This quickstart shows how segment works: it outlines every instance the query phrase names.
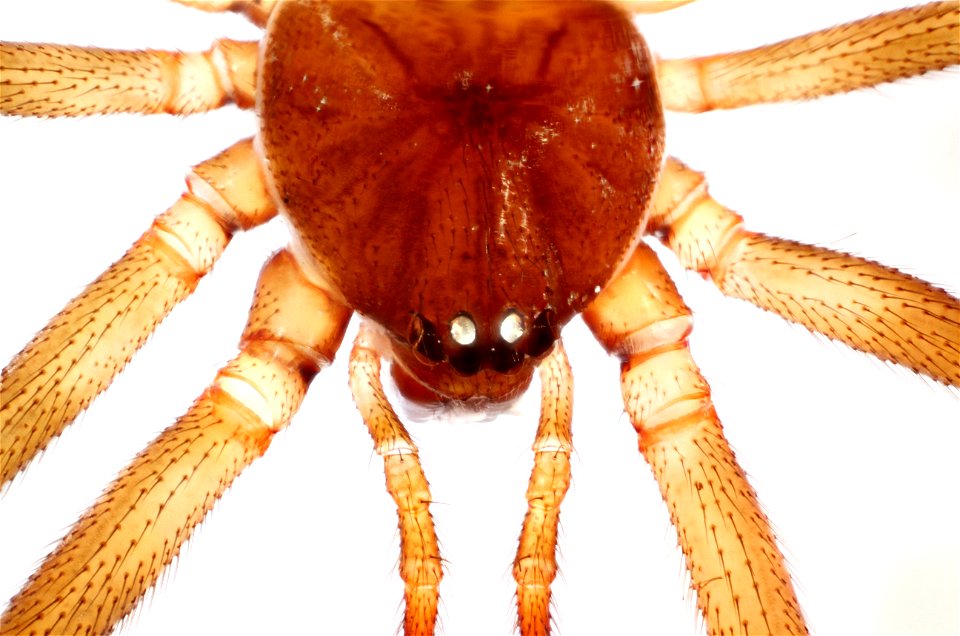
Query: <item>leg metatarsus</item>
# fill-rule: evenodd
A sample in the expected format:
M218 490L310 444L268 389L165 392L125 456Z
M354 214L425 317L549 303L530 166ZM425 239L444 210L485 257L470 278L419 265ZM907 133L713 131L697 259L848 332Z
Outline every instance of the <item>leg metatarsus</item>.
M299 406L310 380L336 353L351 313L308 282L290 254L281 251L264 267L237 357L224 367L188 412L139 454L73 528L12 601L0 623L3 633L105 633L129 613L176 555L202 519L235 478L247 465L266 451L274 434L286 425Z
M798 634L807 632L785 564L769 524L725 437L710 398L709 388L692 359L686 341L692 325L690 314L652 250L642 242L627 265L584 313L584 319L607 350L622 358L621 382L625 407L639 438L639 448L654 473L678 536L697 601L710 633Z

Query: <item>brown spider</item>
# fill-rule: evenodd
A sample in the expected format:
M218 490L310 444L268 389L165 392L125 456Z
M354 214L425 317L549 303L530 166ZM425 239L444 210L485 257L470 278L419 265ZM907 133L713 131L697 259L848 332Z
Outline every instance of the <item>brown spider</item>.
M898 375L870 362L851 361L835 375L826 375L832 371L833 347L809 347L810 338L794 327L778 331L775 321L764 315L761 326L744 328L723 320L722 331L712 338L707 335L712 310L705 310L696 298L698 288L683 292L689 304L700 311L701 318L694 333L704 345L711 339L726 339L735 345L719 354L723 359L713 364L714 401L720 403L724 392L735 392L742 385L748 389L741 399L750 410L762 415L758 432L734 433L749 414L732 413L726 404L718 406L736 450L759 489L761 498L784 537L795 572L805 590L799 590L812 624L821 632L830 631L829 624L814 615L818 612L804 599L804 592L816 607L819 594L809 588L813 587L809 576L803 576L808 555L797 552L797 540L792 539L787 526L793 513L807 517L821 513L823 504L816 503L844 484L836 482L855 478L853 491L828 508L831 524L845 529L867 512L878 513L874 506L888 507L895 515L919 518L929 526L949 532L952 527L949 516L935 517L946 508L940 500L939 505L915 502L917 485L956 483L956 471L933 474L920 472L934 469L948 470L949 454L938 460L934 455L956 447L948 441L948 435L955 436L955 424L949 418L956 418L956 401L952 394L931 389L922 383L904 378L907 374L901 371ZM151 631L149 621L169 616L176 619L173 627L153 627L156 632L183 630L237 632L218 609L242 608L232 613L241 618L242 627L251 631L284 630L277 621L298 607L306 610L306 617L313 616L313 607L320 600L323 614L322 628L334 633L382 633L392 628L396 618L389 612L346 609L351 600L363 600L359 606L365 609L392 606L399 591L384 563L390 563L391 549L385 538L390 536L393 512L388 501L380 518L367 520L361 516L370 508L357 495L365 480L373 492L382 487L382 477L374 463L351 462L339 457L369 456L369 440L359 425L347 426L343 421L332 424L333 419L357 418L351 411L342 417L331 418L330 401L316 399L319 394L332 399L342 390L343 372L328 368L316 381L312 392L315 412L298 415L299 425L277 438L268 454L250 470L258 473L257 480L279 477L276 487L266 487L264 498L254 499L253 512L231 524L226 518L235 512L237 504L230 502L244 498L240 493L229 497L199 535L201 544L180 567L181 570L190 568L190 563L203 557L203 553L226 547L228 541L240 535L241 547L226 548L227 561L216 566L220 570L208 579L200 580L198 590L189 587L192 575L181 571L176 585L169 586L168 595L179 590L203 612L209 612L208 628L201 617L185 619L185 614L196 614L197 610L165 609L165 601L161 596L151 603L150 611L138 617L137 627ZM655 489L647 488L647 494L633 491L648 480L647 472L636 460L631 430L619 417L618 397L614 380L617 366L597 358L584 358L596 349L595 343L575 346L567 330L564 333L578 382L578 394L583 396L578 403L579 416L576 417L578 460L574 460L576 483L563 507L566 550L563 561L565 575L554 584L564 633L619 633L627 626L647 626L654 633L677 630L682 622L669 622L665 627L650 626L650 614L665 602L657 600L657 594L665 594L669 602L679 606L682 613L690 614L688 605L672 602L681 597L673 551L663 548L674 543L662 519L651 524L649 519L640 520L639 515L647 516L657 503L634 500L646 495L658 499ZM814 146L837 143L845 158L856 149L836 138L848 139L853 126L853 139L876 126L850 122L861 117L862 110L878 109L887 116L875 115L888 130L899 113L899 99L914 100L912 93L931 90L931 85L943 83L934 79L913 80L907 86L882 86L876 100L848 106L842 117L848 118L839 126L812 140L804 139L812 135L805 129L801 134L774 141L770 150L765 150L768 140L760 133L746 143L734 132L717 133L714 128L706 139L719 148L718 159L693 159L692 151L680 150L676 138L680 123L670 128L670 150L699 168L707 169L715 196L747 216L748 226L798 239L838 241L836 247L884 259L886 262L926 267L925 270L910 270L948 286L956 275L955 266L949 260L938 270L935 261L924 261L924 257L950 253L951 244L942 239L957 235L945 226L943 208L950 209L955 196L944 196L939 205L935 202L917 206L919 209L911 213L911 224L904 229L901 223L888 223L902 227L893 235L897 242L886 259L879 253L889 238L864 239L861 248L847 235L862 228L873 229L870 217L863 221L847 221L850 206L836 201L834 192L828 203L823 203L823 195L807 199L807 193L794 192L798 173L804 175L805 182L814 184L810 189L815 195L833 175L860 161L873 161L876 170L876 155L834 164L832 157L820 157L816 160L830 166L803 165L802 168L788 168L779 161L793 158L796 147L805 143ZM445 618L448 633L489 633L503 630L511 620L507 598L511 586L509 571L504 564L509 562L517 520L523 514L522 490L516 486L524 482L529 468L521 449L529 446L530 423L536 410L536 398L523 418L457 425L456 427L431 424L411 426L420 447L428 477L431 478L434 499L443 503L432 508L437 518L445 555L460 576L448 576L442 588L444 593ZM144 206L137 197L148 196L139 192L120 201L120 209L111 215L101 208L102 191L117 190L117 184L104 185L105 174L111 179L128 180L137 176L115 176L127 166L113 164L108 171L101 167L85 174L73 188L59 186L71 194L64 205L37 200L54 194L26 186L26 174L22 178L11 174L10 157L4 157L5 186L28 192L29 199L25 204L16 204L7 198L9 210L33 209L35 216L46 217L35 211L83 209L83 223L74 231L65 231L66 236L84 236L82 251L102 257L88 272L74 273L77 241L69 241L61 250L50 246L48 249L57 254L70 254L71 271L63 272L59 267L48 274L52 278L64 278L65 292L47 289L48 283L43 281L44 292L37 300L47 301L47 296L54 305L36 310L37 313L23 316L30 323L19 326L21 316L10 316L11 327L20 331L8 337L16 341L4 351L14 353L15 349L30 334L26 331L56 310L58 299L70 295L111 260L118 242L122 244L139 234L145 215L130 220L129 236L116 240L104 230L102 236L86 236L95 225L92 214L114 226L132 216L131 207L142 208L147 217L156 205L162 205L180 192L177 177L164 178L157 171L170 169L169 165L146 169L141 165L134 166L136 172L146 172L150 176L144 182L171 181L176 189L172 194L150 195L150 200L164 203ZM150 132L159 118L122 118L96 123L96 120L86 120L86 123L3 121L5 131L11 129L10 124L39 125L29 132L30 147L18 145L17 163L25 163L34 173L42 163L45 173L54 176L61 185L61 175L71 177L70 172L79 172L83 164L93 164L88 143L64 140L62 136L75 134L71 129L87 126L87 130L109 122L116 126L131 125L131 132L123 134L127 138L107 141L98 135L91 141L102 145L109 156L120 152L132 160L151 145L142 135L157 134L154 144L176 145L171 151L158 152L164 164L174 163L182 166L199 161L231 142L236 133L232 130L205 149L194 151L194 156L179 153L187 140L179 139L203 134L220 134L219 131L209 131L209 123L200 124L196 135L181 132L194 121L174 122L176 132L163 132L163 129L153 128L159 132ZM138 422L142 426L141 439L128 442L128 447L119 452L128 456L146 442L157 428L176 416L176 410L183 410L202 383L208 381L214 363L196 365L199 369L181 369L184 356L192 353L192 346L177 350L167 361L167 368L177 369L176 376L192 374L181 382L189 386L178 396L168 397L167 391L178 390L174 386L182 379L168 375L159 380L145 380L141 370L159 363L144 360L151 350L168 348L157 344L145 351L121 382L137 382L135 374L140 373L142 383L146 384L147 395L132 398L127 394L115 416L101 410L88 416L91 422L116 419L116 427L105 424L84 425L80 441L84 451L76 453L84 456L86 466L70 473L73 482L75 472L85 477L92 472L98 484L106 481L124 460L111 460L118 463L105 464L99 474L101 461L89 458L91 429L99 429L105 433L103 445L108 445L122 430L136 423L130 421L134 407L141 407L149 399L149 424ZM851 585L880 593L872 584L871 564L854 565L846 560L866 551L875 563L882 548L882 559L898 562L889 556L888 550L902 543L895 533L886 539L876 539L879 547L865 549L862 544L863 535L877 535L888 530L883 517L870 516L866 528L841 537L835 527L824 533L822 526L828 525L819 519L815 526L819 540L829 538L842 548L845 543L854 542L854 548L828 554L843 554L841 561L834 555L829 576L840 581L825 581L828 584ZM710 162L729 162L735 171L742 171L748 178L745 181L756 191L757 176L770 157L776 157L782 185L769 184L764 177L761 202L741 204L720 191L722 181L738 177L733 173L719 177L722 166ZM469 598L461 605L455 595L458 578L473 578L472 573L479 571L472 566L475 552L485 544L506 537L492 555L485 553L478 558L496 563L491 570L492 585L480 583L465 593ZM878 500L880 503L866 506L866 510L849 499L860 495L867 485L880 494L897 487L878 485L883 472L898 474L894 483L908 484L907 496L895 503L885 496ZM64 474L63 456L69 455L73 436L67 434L51 453L62 458L48 460L34 467L22 487L44 481L43 470L53 470L51 475ZM711 124L723 128L740 125L747 133L765 125L756 121L759 116L755 111L768 107L740 111L746 117L744 125L735 123L738 113L719 113L702 119L712 119ZM296 513L288 509L298 504L314 513L302 521L278 521L268 527L248 533L251 518ZM761 227L757 214L768 214L772 225L781 217L815 216L811 210L822 209L824 230L811 229L821 219L805 218L799 229L774 229L769 224ZM819 106L827 101L776 108L775 119L781 122L789 117L793 122L815 115ZM30 259L37 259L36 252L29 250L17 262L32 267L28 291L18 294L10 281L8 298L30 297L38 287L33 270L44 265ZM34 503L30 514L14 514L17 502L10 499L27 500L17 487L4 501L5 518L32 523L38 512ZM219 353L212 356L229 357L236 332L243 327L225 328L222 322L230 319L228 314L212 319L211 328L204 330L228 332ZM837 16L836 18L823 14L809 28L800 27L794 19L778 38L857 16L855 13ZM622 453L620 472L598 486L592 484L603 465L613 461L611 453ZM847 179L858 186L856 204L869 195L864 190L879 185L885 180L875 174ZM60 41L95 42L107 46L145 46L142 38L128 45L115 44L81 34L70 39L39 35L28 38ZM73 163L66 161L61 171L50 165L50 150L60 152L65 145L68 153L74 147L85 150L73 158ZM64 504L70 516L94 496L99 484L80 491L71 503ZM267 574L251 574L251 561L266 557L285 567ZM763 159L758 163L754 157L730 159L730 142L751 147ZM814 348L815 367L801 367L798 375L790 375L797 366L798 349ZM37 544L43 546L54 536L55 531L70 522L67 517L50 523L46 530L33 532L39 535ZM904 156L926 156L930 154L928 147L937 140L933 137L922 137L911 150L904 151ZM897 219L898 205L885 214L875 212L887 202L868 199L863 205L879 218ZM754 345L753 342L762 338L756 330L772 328L775 334L766 339L777 338L776 351L768 351L769 344ZM927 253L914 258L899 244L921 239ZM308 524L306 547L287 536L296 528L289 527ZM280 453L309 448L307 459L295 464L293 460L280 459ZM698 18L696 5L675 13L677 18L688 10L688 24L700 20L716 25L716 18ZM257 497L252 489L260 486L250 484L255 477L242 478L233 490L245 491L248 497ZM817 472L826 474L829 485L821 490L811 484L818 475L810 475L809 467L813 462ZM56 128L60 140L41 145L38 140L45 127ZM42 547L28 555L24 567L9 573L19 579L41 553ZM148 19L152 28L160 31L156 40L146 44L155 48L168 47L168 34L156 29L155 22ZM470 507L483 512L457 521L450 509ZM249 295L249 280L240 294L232 289L232 296L241 296L236 311L242 315ZM897 438L896 451L884 451L873 437ZM804 411L806 399L796 395L815 395L831 405L818 404L810 411ZM11 235L25 235L5 229L23 221L26 214L4 220L4 239ZM927 529L915 532L933 545L952 545L955 551L956 540L936 542ZM748 368L730 372L730 357L750 359ZM847 615L858 613L862 603L844 600L840 607ZM453 469L447 476L440 465L434 467L429 462L442 460L441 454L452 460ZM697 51L736 49L743 41L732 37L726 44ZM887 177L888 182L899 176L905 168L899 161L884 160L895 168ZM870 468L873 458L893 459L894 468ZM851 375L867 375L867 389L852 388ZM778 365L775 381L769 384L770 369L782 357L790 360L787 368ZM792 483L777 485L771 480L780 471L793 476ZM650 561L664 562L667 571L663 576L650 572ZM179 404L170 413L158 414L157 411L168 398ZM162 330L155 337L171 346L179 338ZM227 589L228 598L222 601L212 600L213 587ZM455 524L491 523L482 533ZM847 414L837 411L841 404L832 402L843 398L855 408ZM778 487L789 491L782 508L775 504ZM749 306L729 308L737 319L750 314ZM651 546L650 557L640 557L637 552L625 552L639 548L637 544ZM800 451L799 444L811 438L817 453ZM595 438L599 431L622 434L615 443L608 438ZM637 593L637 586L645 579L652 579L655 587ZM838 229L833 208L843 211L844 230ZM653 525L652 541L639 538L642 529ZM317 556L318 542L333 544L333 549ZM450 449L475 449L480 444L483 453L452 453ZM850 625L865 625L862 621L832 627L836 632L849 631ZM474 616L477 607L497 608L488 612L492 616ZM262 260L269 248L251 248L260 254L249 259L252 261ZM769 455L773 460L769 479L762 463ZM465 455L479 455L488 459L495 454L494 463L481 462ZM471 478L462 483L451 482L458 474L470 473ZM50 478L58 492L72 485ZM913 204L919 195L914 187L904 200ZM48 495L34 493L25 495L34 501L45 501ZM313 625L309 618L294 617L295 625ZM88 213L83 201L97 200L96 209ZM335 556L347 556L346 566L333 565ZM295 543L295 549L288 556L280 556L288 543ZM346 429L352 432L345 441L332 437ZM350 489L332 489L345 492L328 492L335 485L350 482ZM387 591L381 595L370 588L384 582ZM695 352L701 366L710 369L703 359L708 353ZM956 169L943 169L952 186ZM590 397L596 391L606 396L609 404ZM27 163L24 154L36 152L39 160ZM603 381L584 390L592 375ZM658 16L651 23L673 20L674 15ZM253 593L250 601L238 601L237 594ZM781 129L767 128L768 136L785 134ZM917 220L919 214L930 213L929 224ZM925 410L941 403L940 415ZM200 298L190 305L219 304L220 300L204 303ZM492 619L489 627L477 626L480 619ZM202 285L198 294L207 292L216 283ZM938 227L938 232L920 232L917 228ZM222 29L200 37L209 40L212 35L223 35ZM204 45L174 45L185 49L198 49ZM40 228L26 231L26 235L40 236ZM583 507L599 503L597 511L589 512ZM790 191L790 202L775 193ZM894 390L910 390L914 395L893 394ZM651 40L655 31L654 26L644 28ZM876 422L881 417L893 417L893 423ZM128 389L117 387L112 393L123 395ZM454 434L466 433L458 442L451 439ZM484 470L483 479L477 479L475 469ZM863 15L879 9L856 9ZM316 440L307 440L304 435L319 434ZM837 437L853 432L851 439L844 440ZM323 453L323 449L336 449L336 455ZM248 279L254 278L257 265L248 273ZM5 533L3 549L11 547ZM651 47L661 51L665 48L656 42ZM596 561L607 566L600 570L595 569ZM793 214L785 212L786 205L797 211ZM861 512L850 517L850 507ZM235 251L241 239L236 239L231 251ZM13 549L22 550L23 543L14 544ZM751 452L750 443L762 444ZM3 526L4 533L12 529L6 522ZM751 436L766 436L766 439L752 440ZM935 247L937 240L943 240L941 249ZM861 452L851 456L851 449L861 449ZM13 563L4 553L4 564ZM929 195L930 183L924 188L924 194ZM512 508L501 515L500 507ZM609 562L624 561L611 568ZM918 110L924 101L910 107ZM173 168L174 173L183 172L179 166ZM228 113L217 113L222 121ZM468 541L459 549L457 541ZM341 355L340 366L345 362L346 355ZM381 531L360 535L370 529ZM200 315L188 318L184 322L191 322ZM10 148L15 142L4 133L4 139L11 139ZM764 33L764 42L773 39ZM331 421L330 427L317 424ZM853 475L844 474L850 469L856 471ZM301 489L303 482L310 480L306 488ZM228 265L222 260L218 270ZM924 92L927 101L933 93ZM765 393L775 392L772 400ZM257 624L259 618L266 617L266 621ZM839 570L850 574L837 576ZM249 35L231 35L232 37L250 37ZM194 325L190 331L202 331ZM503 490L494 490L502 482ZM943 489L929 488L941 494ZM915 135L913 126L906 130ZM684 126L698 122L684 121ZM908 424L903 419L916 418ZM784 145L791 150L783 154ZM143 182L136 190L147 187ZM948 123L956 126L951 116ZM829 550L821 545L816 550ZM303 410L310 410L310 401ZM867 410L875 407L877 414ZM596 487L597 496L590 495ZM85 194L76 193L82 187ZM177 313L189 311L186 307ZM589 612L579 616L578 611ZM611 505L626 502L628 505Z

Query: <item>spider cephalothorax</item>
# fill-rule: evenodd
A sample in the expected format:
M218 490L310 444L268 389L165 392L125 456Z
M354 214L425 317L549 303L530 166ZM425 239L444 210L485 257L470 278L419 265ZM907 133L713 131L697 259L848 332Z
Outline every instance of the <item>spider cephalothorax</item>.
M303 256L351 306L383 327L400 343L410 343L422 364L445 363L462 376L485 370L532 373L536 364L524 364L524 357L542 358L565 323L596 296L637 240L661 161L664 128L650 55L626 14L614 6L591 3L466 3L453 13L443 3L418 6L413 19L407 4L287 2L278 7L265 42L259 104L263 152L278 200L299 234ZM591 256L597 250L609 256L599 260ZM485 391L478 381L470 392Z
M56 46L2 45L2 113L25 115L71 115L121 111L190 113L232 101L246 109L259 102L261 133L194 167L188 192L105 274L66 308L3 372L3 479L7 481L105 387L170 307L190 293L236 231L263 223L279 210L295 226L294 248L278 253L264 269L238 354L184 416L138 457L52 554L3 615L4 631L106 631L133 607L233 477L264 450L296 409L312 376L334 356L353 310L366 316L350 357L351 389L383 463L399 516L406 633L430 633L435 622L442 566L417 449L391 408L380 383L380 358L391 358L401 392L419 401L513 397L539 369L543 404L524 524L514 566L521 632L547 632L559 507L569 483L571 383L559 331L579 311L605 349L621 358L625 407L670 511L704 618L711 631L798 632L805 627L772 531L721 432L706 383L689 356L690 313L646 243L635 244L637 231L659 239L689 268L712 280L724 291L947 384L958 384L958 300L937 287L863 259L749 232L737 215L713 201L701 175L668 157L654 198L648 186L662 162L636 162L637 155L660 152L658 106L630 99L603 114L621 124L637 116L640 143L610 144L622 157L604 156L583 174L566 164L549 171L550 151L583 155L596 139L577 145L577 128L603 111L603 85L650 92L659 80L666 109L698 111L829 94L958 63L956 5L941 2L885 15L750 52L632 67L647 55L617 7L588 3L397 3L284 4L269 27L265 44L220 41L209 54L110 51ZM449 213L431 224L429 195L444 179L406 178L428 152L413 153L406 162L377 155L391 146L381 139L408 135L433 148L438 165L451 167L451 149L480 159L518 154L544 175L526 185L517 163L492 161L459 202L494 217L513 206L532 217L537 200L548 210L600 211L626 227L609 235L598 225L495 223L481 231L492 238L473 244L455 237L473 227L468 218ZM549 94L554 75L542 75L534 88L499 99L486 60L550 60L591 14L632 44L624 59L600 45L590 67L618 72L560 76L566 108L555 119L547 108L528 120L517 116L533 93ZM434 87L406 93L406 107L421 117L394 121L379 134L309 135L297 112L314 124L348 116L369 124L404 100L392 86L424 73ZM271 120L264 106L300 84L307 102L347 73L368 101L337 100L335 92ZM338 62L335 50L294 55L304 66L288 73L272 72L271 36L295 51L320 42L361 45L363 53ZM431 228L410 240L403 223L350 234L373 209ZM385 76L361 67L405 60L424 40L456 43ZM269 135L287 130L287 142L316 141L285 159L293 177L286 182ZM331 173L346 170L362 174L351 193L380 192L365 203L354 203ZM225 3L265 26L271 3ZM416 242L448 231L446 261ZM510 24L524 24L522 45L509 42ZM573 46L569 70L594 48ZM336 213L318 239L310 234L332 208ZM440 111L411 107L416 100L445 104ZM575 27L567 28L568 12L582 11ZM382 181L370 171L397 171ZM531 161L529 149L549 148ZM333 68L313 68L320 56ZM436 135L418 127L425 118Z

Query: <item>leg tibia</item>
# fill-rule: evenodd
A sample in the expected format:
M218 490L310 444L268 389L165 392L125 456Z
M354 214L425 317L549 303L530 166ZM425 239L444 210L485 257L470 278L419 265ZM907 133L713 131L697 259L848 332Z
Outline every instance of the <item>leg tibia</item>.
M2 483L6 483L18 472L105 389L171 309L188 296L224 250L233 230L263 223L275 213L250 141L243 141L196 168L189 180L190 190L157 220L126 254L72 301L13 359L0 376L0 438L2 442Z
M655 200L652 223L686 268L708 275L724 294L740 298L881 359L901 364L946 384L960 385L960 300L929 283L871 261L819 247L769 237L742 229L742 218L711 199L702 176L672 158L667 163Z
M254 105L258 43L220 40L208 51L201 53L185 53L169 51L121 51L62 45L11 43L0 43L0 113L8 115L35 116L79 116L122 112L187 114L214 109L231 102L248 109Z
M128 614L178 552L198 524L239 473L266 450L274 433L285 425L298 408L308 384L321 363L333 357L351 312L331 302L322 292L306 283L289 254L280 252L264 270L240 354L217 374L216 378L185 415L153 441L115 481L46 560L11 603L1 622L3 633L105 633Z
M533 447L535 463L526 494L528 508L524 521L512 574L517 583L518 625L522 636L544 636L550 633L550 612L551 586L557 571L556 552L560 507L570 485L570 455L572 451L572 373L561 342L557 342L553 351L540 365L541 390L541 414L536 438Z
M661 61L657 67L664 108L681 111L702 112L707 110L736 108L757 103L806 99L853 90L920 74L960 63L960 9L954 0L898 10L750 50L698 58Z
M709 386L692 359L686 341L691 325L688 311L652 250L642 242L625 268L584 313L584 319L604 346L622 358L621 383L625 407L639 438L639 448L652 469L670 513L691 578L691 584L710 634L793 634L806 632L794 591L770 526L726 440L711 402Z

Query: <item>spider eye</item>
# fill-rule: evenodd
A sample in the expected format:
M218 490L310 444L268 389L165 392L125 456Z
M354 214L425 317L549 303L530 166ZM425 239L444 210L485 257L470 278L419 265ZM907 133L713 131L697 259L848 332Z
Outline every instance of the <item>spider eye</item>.
M492 369L499 373L508 374L517 371L520 367L524 359L524 354L511 346L507 345L493 348L490 353L490 365Z
M462 313L456 316L450 323L450 334L452 339L459 345L466 346L473 344L476 340L477 334L476 324L468 314Z
M552 346L559 335L556 323L556 315L554 311L548 308L540 312L534 320L525 343L525 353L530 356L537 357L547 352Z
M453 318L450 324L450 337L459 346L456 351L450 354L449 362L457 372L465 376L475 375L481 369L483 361L479 347L475 346L477 342L477 325L469 314L462 312Z
M493 345L490 352L490 364L495 371L507 374L518 370L524 359L524 353L519 349L522 345L521 339L525 334L525 329L523 315L515 309L508 309L499 324L499 331L500 341Z
M478 323L471 314L461 310L446 325L446 333L438 332L436 325L420 313L412 313L407 339L414 355L421 363L432 366L445 361L461 376L472 376L486 368L502 374L511 374L522 368L526 356L538 357L549 351L559 336L554 309L547 308L538 313L532 321L528 320L523 312L511 307L503 311L499 320Z
M435 364L444 360L444 354L441 341L434 324L419 314L415 314L411 322L408 336L408 340L417 357L427 364Z
M501 321L499 330L500 336L504 341L510 344L516 343L524 334L524 328L523 319L520 313L511 308Z
M483 361L478 347L463 347L461 350L451 354L449 360L450 365L459 373L464 376L470 376L474 375L480 371Z

